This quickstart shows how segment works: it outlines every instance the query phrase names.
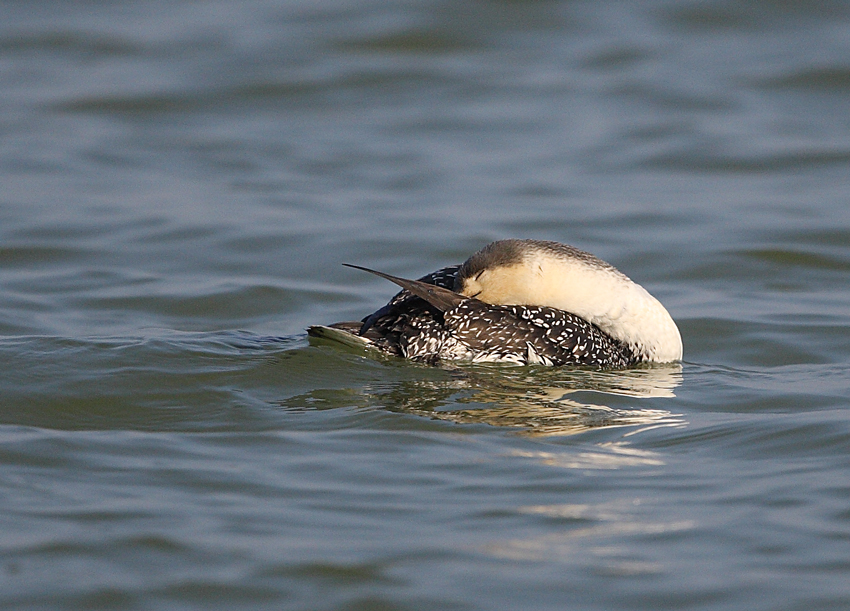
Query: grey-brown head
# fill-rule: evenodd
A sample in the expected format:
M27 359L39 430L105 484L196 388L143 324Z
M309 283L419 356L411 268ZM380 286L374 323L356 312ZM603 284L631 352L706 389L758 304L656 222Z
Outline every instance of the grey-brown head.
M568 245L552 241L509 239L492 242L468 258L461 267L456 277L454 291L469 296L487 290L488 279L481 277L485 275L491 276L490 283L496 269L500 280L500 286L518 282L526 291L529 274L541 273L539 261L550 259L568 263L573 262L589 267L620 274L614 267L591 254ZM493 302L502 302L501 298Z

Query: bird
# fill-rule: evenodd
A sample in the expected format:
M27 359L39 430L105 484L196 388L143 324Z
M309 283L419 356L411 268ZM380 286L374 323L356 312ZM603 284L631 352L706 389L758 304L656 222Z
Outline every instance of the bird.
M358 346L368 346L390 355L434 365L444 361L502 362L520 365L589 366L601 369L624 369L643 363L667 363L681 360L683 352L681 333L669 313L656 298L613 266L587 252L560 242L529 239L507 239L490 242L459 265L446 266L414 281L356 265L342 265L371 273L396 284L402 288L387 304L361 320L310 326L307 334Z

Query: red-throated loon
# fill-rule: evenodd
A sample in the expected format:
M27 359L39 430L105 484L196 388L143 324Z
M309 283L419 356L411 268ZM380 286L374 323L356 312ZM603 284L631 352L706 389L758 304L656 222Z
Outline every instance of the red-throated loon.
M470 257L465 263L440 269L417 280L408 280L352 265L392 281L404 289L385 306L358 322L344 322L308 328L309 335L334 338L349 343L371 346L389 354L430 363L446 360L556 365L587 365L605 368L625 368L640 362L668 362L681 360L683 348L679 330L664 306L644 289L609 264L584 251L557 242L515 239L492 242Z

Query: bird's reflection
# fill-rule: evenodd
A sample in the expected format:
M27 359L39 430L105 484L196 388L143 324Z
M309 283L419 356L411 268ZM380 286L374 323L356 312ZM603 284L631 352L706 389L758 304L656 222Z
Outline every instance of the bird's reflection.
M340 407L378 405L388 410L463 424L484 424L515 429L517 433L532 436L570 435L606 427L635 427L635 432L657 427L682 426L686 424L680 415L658 407L658 399L675 397L674 391L682 382L681 364L644 364L627 370L613 370L497 364L452 363L436 367L422 365L353 348L341 349L336 342L326 355L345 360L346 371L364 372L355 363L369 362L371 376L377 368L387 367L380 381L367 382L345 391L316 390L281 401L281 405L290 409L329 409ZM311 347L321 347L327 344L324 340L310 338ZM295 350L306 358L309 353Z
M681 365L661 365L621 371L602 371L537 367L515 367L499 365L453 367L445 370L451 375L449 380L413 380L387 385L377 384L364 390L377 396L388 409L464 424L486 424L517 429L521 434L538 436L575 434L598 428L630 426L637 427L680 426L685 424L680 416L663 409L635 407L633 398L658 398L675 396L673 391L682 381Z

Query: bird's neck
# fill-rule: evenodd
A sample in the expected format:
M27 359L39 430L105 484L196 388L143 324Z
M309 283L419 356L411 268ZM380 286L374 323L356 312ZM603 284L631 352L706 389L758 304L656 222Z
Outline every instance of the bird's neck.
M682 359L682 343L679 331L666 309L642 287L612 267L600 267L570 260L564 261L550 257L535 257L517 265L501 267L485 271L464 287L464 294L471 295L477 294L478 299L491 304L548 306L572 313L594 324L611 337L624 343L641 361L668 362Z

